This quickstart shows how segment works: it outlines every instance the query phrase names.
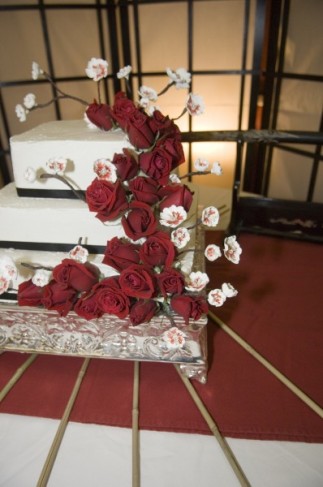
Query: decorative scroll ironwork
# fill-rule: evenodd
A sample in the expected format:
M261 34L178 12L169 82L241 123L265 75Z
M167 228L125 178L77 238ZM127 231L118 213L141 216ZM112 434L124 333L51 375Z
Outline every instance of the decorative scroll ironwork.
M60 317L55 311L41 310L37 308L18 307L17 305L2 304L0 308L0 348L5 350L68 355L75 356L131 360L171 362L186 365L182 371L187 370L188 377L195 377L202 382L206 381L207 358L206 353L206 316L198 321L192 321L186 326L183 319L176 315L172 315L172 320L165 316L156 317L148 323L134 327L130 326L127 319L121 320L114 316L105 315L101 318L89 321L79 317L74 313L70 313L65 317ZM175 325L184 333L185 343L183 347L173 348L169 347L163 333Z

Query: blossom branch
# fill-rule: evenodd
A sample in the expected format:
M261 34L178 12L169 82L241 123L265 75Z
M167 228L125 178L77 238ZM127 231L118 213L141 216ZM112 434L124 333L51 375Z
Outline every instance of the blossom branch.
M71 99L75 101L77 101L84 105L88 106L89 103L86 101L80 98L73 95L68 94L62 91L53 80L50 75L46 72L43 72L44 77L45 77L54 88L56 91L62 95L60 98L66 98ZM52 101L52 102L55 101L55 97Z
M36 265L22 262L21 261L20 265L26 268L33 270L43 270L52 271L53 267L49 267Z
M44 173L40 175L41 180L42 179L45 179L52 178L56 179L60 181L69 187L72 191L75 196L79 199L85 202L86 200L83 192L75 190L75 188L63 177L57 174L52 174Z

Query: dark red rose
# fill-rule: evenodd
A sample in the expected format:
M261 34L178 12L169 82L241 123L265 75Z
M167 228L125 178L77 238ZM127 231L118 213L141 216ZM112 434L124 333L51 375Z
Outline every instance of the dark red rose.
M133 195L136 200L140 201L149 205L153 205L159 201L160 197L158 193L159 187L159 183L151 178L139 176L129 182L129 188Z
M163 266L170 267L174 261L175 255L175 247L171 240L169 235L163 232L157 232L153 235L148 237L147 239L141 247L139 253L141 260L146 264L153 267L156 266Z
M74 307L74 311L81 317L87 320L89 320L101 317L103 314L103 312L98 305L97 301L97 297L92 291L82 296L76 303Z
M188 186L180 184L174 184L168 185L160 189L159 194L163 199L160 205L160 209L162 210L173 205L178 206L182 206L188 212L191 206L193 199L194 192L191 191Z
M140 299L131 307L130 314L130 320L133 326L143 323L149 322L158 311L158 306L154 300L146 300Z
M121 288L118 281L118 277L111 277L103 280L93 289L99 308L105 313L115 315L121 319L125 318L129 314L131 302L128 295Z
M140 265L133 265L128 268L122 271L119 278L119 282L122 290L129 296L133 297L138 298L148 299L154 296L156 289L155 290L156 283L154 275L148 266Z
M170 268L165 270L156 276L160 291L165 298L167 295L180 294L184 291L185 281L183 274L175 269Z
M174 311L176 313L183 317L187 325L190 318L197 320L204 314L208 313L208 307L207 303L205 299L199 296L187 295L174 295L171 300L171 307Z
M111 117L111 108L108 104L103 104L91 103L86 110L86 114L89 120L95 125L99 128L103 130L108 131L113 128L113 121Z
M116 94L113 107L112 106L111 115L112 117L124 131L126 131L127 125L131 116L137 109L133 101L129 100L124 92L120 92Z
M130 203L129 208L130 210L127 216L123 216L122 221L122 225L127 236L131 239L135 241L143 237L153 234L156 230L157 225L157 221L153 211L151 209L147 204L137 201L133 201L135 202Z
M75 290L59 283L53 280L49 284L45 286L42 298L42 303L45 308L51 310L55 310L62 316L66 316L73 308L75 302L77 298L77 294Z
M87 262L83 264L76 261L72 259L65 259L53 269L53 277L57 282L63 286L71 288L78 292L89 291L93 285L97 283L99 279L99 272L98 268L91 264Z
M119 216L128 206L128 204L125 191L120 181L113 183L99 179L95 179L87 189L86 192L86 200L90 211L97 213L96 217L104 222L113 220Z
M130 142L135 148L140 149L146 149L152 146L155 138L154 132L151 129L149 123L149 117L143 112L139 109L136 109L131 115L126 126L126 131Z
M184 157L183 147L180 141L175 137L168 137L164 139L162 138L157 142L156 147L160 147L164 149L168 153L171 158L172 162L171 166L172 170L179 166L179 165L185 161L185 155Z
M139 168L138 164L135 158L132 153L129 149L123 149L123 154L119 153L114 155L112 162L116 167L118 176L121 181L125 181L129 180L133 178L137 175Z
M160 185L164 185L168 182L170 173L172 169L172 164L173 162L172 157L166 150L161 147L157 147L149 152L144 152L139 155L139 165L143 172L153 179L159 182Z
M119 272L127 267L132 264L138 264L140 259L139 256L139 246L117 237L115 237L107 242L107 246L104 254L103 263L112 267Z
M177 125L167 116L163 115L159 110L155 110L150 118L150 126L152 130L155 134L159 133L159 137L167 134L167 136L176 137L180 138L181 134L179 129Z
M39 306L42 304L41 300L44 288L37 286L33 283L31 279L21 283L18 287L18 291L17 298L19 306Z

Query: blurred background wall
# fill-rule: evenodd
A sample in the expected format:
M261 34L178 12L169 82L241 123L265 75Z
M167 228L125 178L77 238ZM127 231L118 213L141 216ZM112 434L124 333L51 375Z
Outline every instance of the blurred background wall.
M10 136L29 129L47 120L83 118L84 106L72 101L64 101L32 113L23 124L15 116L15 107L28 92L35 93L39 103L49 100L54 94L48 83L31 80L31 63L36 61L53 76L60 88L91 102L96 95L96 85L85 76L85 67L90 57L103 57L109 61L109 77L106 84L105 98L110 103L116 91L124 86L115 79L115 73L124 65L131 64L133 71L131 81L134 93L144 84L159 90L168 82L164 69L184 67L192 73L192 84L190 90L203 96L206 108L205 114L191 119L187 114L177 122L183 131L266 129L322 131L323 79L323 0L185 0L179 1L119 0L0 0L0 131L1 176L4 184L11 179L9 144ZM270 152L270 160L260 147L247 148L244 153L245 175L244 185L246 190L258 193L264 192L271 197L304 200L308 197L308 183L313 172L314 156L320 148L308 146L298 147L294 150L275 149ZM209 192L216 188L232 188L235 159L235 144L229 142L205 143L185 145L187 162L180 172L184 173L195 158L202 157L221 163L224 173L221 177L198 177L193 181ZM158 104L162 111L176 118L182 110L189 90L174 90L159 99ZM323 168L321 151L314 169L316 181L309 197L314 201L323 202Z

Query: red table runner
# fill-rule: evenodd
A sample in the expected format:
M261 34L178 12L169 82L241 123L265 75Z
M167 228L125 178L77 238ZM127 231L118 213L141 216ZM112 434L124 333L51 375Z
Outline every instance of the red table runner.
M218 316L317 403L323 406L323 323L321 305L323 282L322 262L323 258L323 246L308 243L242 234L239 240L244 252L238 266L222 260L207 265L213 288L230 281L239 291L238 296L226 302L224 306L214 311ZM194 386L224 435L242 438L323 442L323 422L315 413L280 382L254 358L222 330L210 321L208 325L209 363L208 381L205 386L194 381ZM140 428L147 429L208 434L209 430L172 365L153 363L142 363L140 369ZM83 358L51 356L39 356L0 405L0 412L55 418L61 418ZM133 363L121 361L92 359L71 415L71 421L131 427ZM0 354L0 389L4 386L20 364L26 359L26 355L8 352ZM220 243L221 234L215 232L207 232L207 243Z

